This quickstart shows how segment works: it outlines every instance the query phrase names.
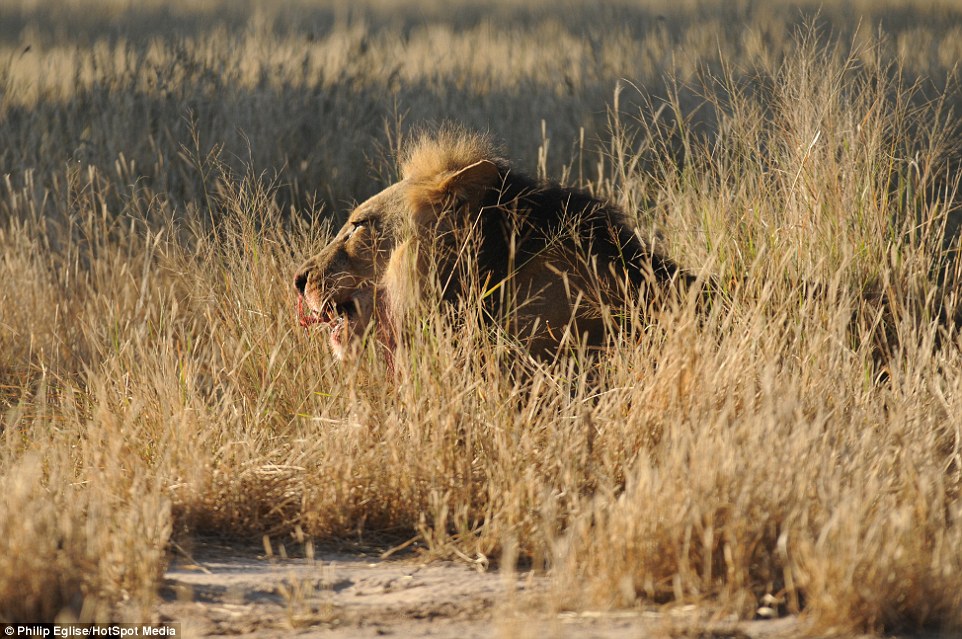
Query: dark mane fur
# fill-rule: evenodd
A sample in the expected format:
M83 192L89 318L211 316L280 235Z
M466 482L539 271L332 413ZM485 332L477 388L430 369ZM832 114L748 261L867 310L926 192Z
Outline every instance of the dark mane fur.
M594 267L601 276L626 277L635 291L647 284L659 284L663 287L681 279L688 281L692 278L668 258L651 250L637 235L620 209L583 191L561 186L555 183L542 183L501 165L501 185L486 190L476 222L481 239L476 253L481 279L496 283L508 277L512 261L519 264L550 251L560 238L579 240L584 257L595 262ZM452 286L447 287L444 297L450 301L463 292L461 283L452 276Z

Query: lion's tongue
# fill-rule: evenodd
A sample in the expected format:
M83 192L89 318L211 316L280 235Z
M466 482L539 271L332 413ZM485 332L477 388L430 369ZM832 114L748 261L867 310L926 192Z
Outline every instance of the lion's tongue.
M302 327L306 328L323 320L310 312L305 312L304 305L304 300L303 296L299 294L298 297L296 311L299 323Z

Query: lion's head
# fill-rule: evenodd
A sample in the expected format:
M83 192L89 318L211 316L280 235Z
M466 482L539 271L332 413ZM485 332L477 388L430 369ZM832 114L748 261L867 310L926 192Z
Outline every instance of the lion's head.
M373 318L377 302L376 286L387 264L394 247L396 235L397 212L404 207L402 185L396 184L356 207L335 237L321 252L307 260L297 271L294 281L298 294L298 313L301 326L322 325L330 329L330 342L336 356L343 359L350 344L365 333Z
M338 233L321 252L305 261L295 274L294 284L298 294L298 313L300 324L305 327L320 325L329 329L331 346L339 360L345 357L350 346L363 336L384 304L385 291L380 286L397 243L420 235L418 228L436 227L437 213L449 204L478 189L469 181L479 176L496 177L497 171L490 145L485 138L447 131L410 147L402 163L402 180L355 207Z

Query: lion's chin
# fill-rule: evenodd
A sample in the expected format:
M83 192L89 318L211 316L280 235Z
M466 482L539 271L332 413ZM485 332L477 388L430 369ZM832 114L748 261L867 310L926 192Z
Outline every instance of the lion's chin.
M328 324L330 330L329 335L329 341L334 357L339 361L344 361L347 357L351 344L354 340L352 321L347 315L341 315Z

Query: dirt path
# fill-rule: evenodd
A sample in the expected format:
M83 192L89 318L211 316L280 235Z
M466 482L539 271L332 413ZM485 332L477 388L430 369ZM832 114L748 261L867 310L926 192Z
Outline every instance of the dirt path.
M696 633L703 637L756 637L763 639L797 636L800 624L794 619L760 622L693 625L694 613L683 610L678 613L649 612L558 614L538 613L537 599L546 591L546 579L527 574L506 577L493 572L481 573L465 565L446 562L425 563L415 558L382 560L376 556L330 552L313 560L266 558L263 550L231 547L211 543L194 546L189 555L174 560L167 571L160 612L162 619L181 622L185 638L224 635L262 639L292 636L337 638L400 637L432 637L437 639L570 638L674 637Z

